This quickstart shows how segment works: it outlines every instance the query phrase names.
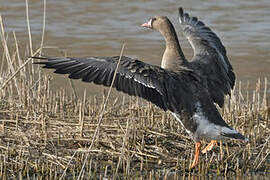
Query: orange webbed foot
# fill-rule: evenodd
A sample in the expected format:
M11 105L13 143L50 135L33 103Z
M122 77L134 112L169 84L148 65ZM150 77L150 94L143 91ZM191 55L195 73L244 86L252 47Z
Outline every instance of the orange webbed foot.
M195 145L195 153L193 162L191 166L190 165L190 169L192 169L194 168L198 165L199 161L199 154L200 156L201 143L200 142L196 142Z
M217 141L215 140L211 140L211 141L202 151L203 155L204 154L208 151L212 150L215 145L217 145Z

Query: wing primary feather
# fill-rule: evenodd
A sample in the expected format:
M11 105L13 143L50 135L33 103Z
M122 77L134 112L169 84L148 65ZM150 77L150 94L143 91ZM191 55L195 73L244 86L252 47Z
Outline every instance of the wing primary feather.
M177 74L166 70L158 66L148 64L138 60L123 56L116 74L115 80L113 86L115 88L119 91L132 95L138 96L147 100L153 103L166 111L167 110L176 111L180 111L179 107L184 107L178 105L182 103L182 99L177 99L183 97L174 93L174 97L168 94L172 92L168 88L175 88L175 86L178 82L177 78L172 78ZM119 57L115 56L113 57L97 57L75 58L48 57L44 58L37 58L43 60L35 64L41 64L45 68L54 68L56 73L69 74L69 78L76 79L82 79L83 82L92 82L96 84L101 84L105 86L110 86L112 81L113 77ZM176 91L183 92L182 87L177 85ZM182 79L181 73L177 75Z
M208 27L201 21L197 17L193 17L189 16L189 14L184 12L182 8L179 8L179 21L181 25L184 34L190 43L194 51L194 55L190 63L191 68L195 70L202 78L207 86L208 90L213 101L218 104L222 107L224 100L224 95L230 95L230 90L234 87L235 81L235 75L232 67L226 54L226 50L221 41L219 37Z

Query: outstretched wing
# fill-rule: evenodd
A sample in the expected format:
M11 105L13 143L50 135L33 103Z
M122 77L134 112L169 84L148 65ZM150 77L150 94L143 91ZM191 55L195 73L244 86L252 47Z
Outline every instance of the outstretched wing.
M192 81L196 81L196 77L188 74L192 72L174 73L163 69L157 66L151 65L138 60L123 56L122 57L118 68L113 86L119 91L132 95L141 97L151 102L165 110L169 110L173 112L180 112L184 108L191 112L193 104L193 96L189 88L192 84ZM43 68L51 68L56 69L55 73L62 74L69 74L68 78L75 79L81 79L85 82L93 82L96 84L101 84L106 86L110 86L116 69L119 58L119 56L115 56L113 57L91 57L81 58L59 57L32 57L34 58L43 60L39 62L35 62L35 64L44 64Z
M183 8L179 8L179 21L183 30L184 34L189 41L194 51L194 55L191 61L192 67L206 80L209 92L213 101L222 107L224 103L224 95L230 94L231 90L234 86L235 82L235 75L232 67L228 59L226 54L226 50L221 41L215 33L208 27L204 23L200 21L195 17L190 17L189 14L183 12Z

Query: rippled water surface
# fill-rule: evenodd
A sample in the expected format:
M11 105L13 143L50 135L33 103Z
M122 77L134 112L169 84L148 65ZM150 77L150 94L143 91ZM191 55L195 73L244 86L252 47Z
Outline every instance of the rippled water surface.
M178 31L179 38L185 54L188 58L192 58L192 50L186 39L182 35L177 19L177 7L181 6L193 16L197 16L217 33L222 40L227 49L228 55L237 75L238 80L254 82L258 78L270 77L270 0L241 0L237 1L229 0L216 3L209 0L204 1L186 0L181 1L173 0L165 1L161 0L149 1L138 1L116 0L115 1L95 0L90 1L84 0L71 1L61 0L47 0L45 45L59 47L58 53L54 51L46 50L47 55L60 55L59 51L67 52L68 56L78 56L101 55L107 56L118 55L123 42L126 42L125 55L135 57L159 65L164 48L164 43L160 33L142 28L140 25L153 15L165 15L170 18ZM0 12L4 20L6 31L9 32L15 31L20 42L26 44L28 41L25 10L25 1L19 0L0 0ZM37 0L29 0L29 5L31 29L33 36L34 47L39 47L42 30L43 8L43 1ZM56 76L56 87L61 86L67 82L60 76ZM96 87L91 85L94 92L97 92Z

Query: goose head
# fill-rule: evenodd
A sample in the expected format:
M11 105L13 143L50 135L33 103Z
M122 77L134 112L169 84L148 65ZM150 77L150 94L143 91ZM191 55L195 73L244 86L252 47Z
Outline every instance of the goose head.
M146 22L144 23L140 26L145 27L151 29L153 29L159 31L160 31L170 28L171 24L169 20L166 16L155 16L151 18Z

